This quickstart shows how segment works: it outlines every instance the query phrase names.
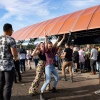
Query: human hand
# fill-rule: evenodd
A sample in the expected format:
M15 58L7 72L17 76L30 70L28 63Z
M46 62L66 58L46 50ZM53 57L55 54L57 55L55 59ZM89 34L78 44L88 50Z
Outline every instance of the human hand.
M47 33L45 29L44 33L45 37L47 37Z
M40 43L36 45L36 48L39 49L40 47Z

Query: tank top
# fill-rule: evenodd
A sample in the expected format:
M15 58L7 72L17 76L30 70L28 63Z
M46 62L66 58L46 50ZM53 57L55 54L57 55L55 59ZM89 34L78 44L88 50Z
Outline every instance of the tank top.
M40 54L38 55L40 60L46 61L46 57L45 54L40 51Z

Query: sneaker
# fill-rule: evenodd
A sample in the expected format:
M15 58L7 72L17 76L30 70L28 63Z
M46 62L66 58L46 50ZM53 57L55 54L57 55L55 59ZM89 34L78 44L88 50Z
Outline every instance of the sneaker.
M73 76L71 76L69 81L72 82L73 82Z
M40 100L45 100L45 98L42 92L40 95Z
M100 90L96 90L98 91L95 91L95 94L100 95Z
M63 76L63 78L61 78L61 80L66 81L66 76Z

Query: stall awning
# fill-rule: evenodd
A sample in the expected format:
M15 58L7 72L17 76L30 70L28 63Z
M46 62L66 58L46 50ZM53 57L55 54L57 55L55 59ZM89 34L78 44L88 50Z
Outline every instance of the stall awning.
M39 23L23 28L15 32L12 36L17 40L24 40L32 38L44 37L44 30L45 32L45 29L48 34L48 36L62 34L66 33L66 34L70 32L70 31L73 32L79 31L92 29L96 28L100 28L100 5L97 5L99 6L95 6L87 9L82 10L69 14L68 14L55 18Z

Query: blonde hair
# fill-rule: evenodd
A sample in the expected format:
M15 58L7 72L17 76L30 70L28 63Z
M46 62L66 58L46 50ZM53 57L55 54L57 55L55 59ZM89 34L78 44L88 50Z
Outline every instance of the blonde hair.
M78 49L79 48L75 47L74 46L73 51L78 51Z

